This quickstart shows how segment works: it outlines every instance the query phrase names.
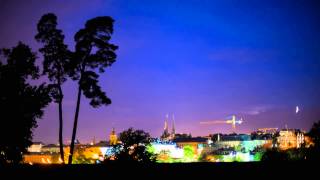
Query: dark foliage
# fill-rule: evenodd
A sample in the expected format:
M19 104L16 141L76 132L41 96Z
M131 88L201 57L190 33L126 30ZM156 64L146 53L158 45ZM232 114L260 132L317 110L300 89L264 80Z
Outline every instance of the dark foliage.
M27 45L20 43L17 46L11 49L5 49L1 50L0 77L0 112L1 116L0 123L0 161L3 163L19 163L22 159L22 153L26 153L26 148L32 144L32 130L37 127L37 119L42 117L43 113L43 108L49 104L51 100L48 94L50 93L50 89L44 84L37 86L30 85L27 81L28 78L33 79L37 79L39 76L38 72L39 72L38 68L35 64L36 56Z
M150 133L145 132L142 130L134 130L133 128L129 128L129 129L120 133L120 141L123 143L120 145L116 145L114 148L115 157L115 161L128 163L129 162L139 162L148 163L155 162L155 159L156 160L154 155L147 151L147 147L150 143L151 138L149 134Z
M274 149L267 150L263 155L261 160L264 161L287 161L289 160L289 156L285 151L281 151L277 149L273 148Z
M311 129L308 133L309 136L311 137L314 144L315 145L309 148L308 159L319 161L320 161L320 121L314 123Z
M308 134L312 139L315 144L315 146L320 146L320 121L316 122L315 122L312 127Z
M56 84L61 84L66 81L67 74L66 69L67 65L70 61L71 53L67 48L67 46L64 42L64 36L61 30L57 29L57 18L54 14L50 13L42 16L38 23L37 28L38 32L35 37L37 41L43 44L43 47L39 51L43 54L44 58L43 63L43 74L46 74L52 83ZM59 97L55 99L59 102Z

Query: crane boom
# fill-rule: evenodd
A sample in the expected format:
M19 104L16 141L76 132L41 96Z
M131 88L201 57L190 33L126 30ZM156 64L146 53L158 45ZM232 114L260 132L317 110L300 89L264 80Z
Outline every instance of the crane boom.
M212 121L203 121L199 123L201 124L221 124L226 123L226 121L220 120L216 120Z
M235 114L234 116L233 114L231 119L223 120L206 121L201 121L200 124L204 125L219 124L232 124L232 128L234 129L236 128L236 124L242 124L243 120L242 118L238 119L237 120Z

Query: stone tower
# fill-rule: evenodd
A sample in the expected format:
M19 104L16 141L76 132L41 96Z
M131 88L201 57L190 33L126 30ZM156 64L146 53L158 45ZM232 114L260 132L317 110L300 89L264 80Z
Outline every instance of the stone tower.
M113 128L109 136L109 144L112 145L116 145L118 140L117 141L117 136L115 132L115 129Z

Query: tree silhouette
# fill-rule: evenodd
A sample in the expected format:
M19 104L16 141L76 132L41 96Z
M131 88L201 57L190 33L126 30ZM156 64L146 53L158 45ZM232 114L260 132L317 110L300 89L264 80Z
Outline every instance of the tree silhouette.
M111 36L113 32L113 23L114 21L111 17L105 16L102 17L97 17L87 21L84 28L79 30L74 37L76 43L75 52L72 60L69 67L70 71L70 75L72 79L78 81L78 88L77 101L73 127L71 143L70 148L70 153L68 163L71 164L74 150L74 143L76 136L77 127L80 105L81 98L82 92L90 101L90 105L95 108L103 105L107 105L111 103L111 100L107 97L105 93L98 84L98 80L99 76L94 70L98 69L100 73L103 73L105 68L111 66L115 62L116 56L115 51L118 47L110 43Z
M320 121L316 122L315 122L312 127L308 133L308 134L312 139L315 145L316 146L320 146Z
M316 122L315 122L312 127L308 133L309 136L311 137L314 144L314 146L311 146L308 150L307 158L308 160L319 161L320 159L320 121Z
M37 119L42 117L43 113L43 108L49 104L51 100L49 95L50 89L44 84L37 86L31 86L27 81L27 79L39 79L38 67L35 64L36 56L27 45L25 45L20 42L17 46L10 49L1 49L0 78L0 100L1 125L0 128L0 163L19 163L22 159L22 153L27 152L26 148L32 144L32 130L37 127Z
M121 162L142 162L146 163L155 161L155 157L151 153L147 151L147 148L150 143L151 138L149 134L150 133L145 132L142 130L134 130L133 128L129 128L129 129L120 133L120 140L123 144L114 146L114 148L115 160Z
M37 41L42 43L43 47L39 51L43 54L44 58L43 63L43 74L46 74L51 82L52 92L52 97L57 104L58 102L59 118L59 137L60 153L60 157L64 163L63 137L63 116L62 107L63 99L62 84L66 81L67 73L66 68L69 61L70 53L67 48L67 45L64 44L64 36L61 30L57 29L57 18L54 14L50 13L42 16L38 23L37 27L38 33L35 37Z
M289 157L289 156L286 151L282 151L275 148L271 148L273 149L268 149L262 156L261 161L286 161L290 160Z

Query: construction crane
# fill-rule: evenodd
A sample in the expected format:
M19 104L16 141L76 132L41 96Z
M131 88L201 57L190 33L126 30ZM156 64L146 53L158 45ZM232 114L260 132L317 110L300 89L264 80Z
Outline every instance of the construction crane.
M204 125L219 124L231 124L233 129L237 128L236 127L236 124L240 124L239 125L243 123L243 118L237 119L235 115L233 115L232 114L231 119L223 120L207 121L203 121L199 123Z

